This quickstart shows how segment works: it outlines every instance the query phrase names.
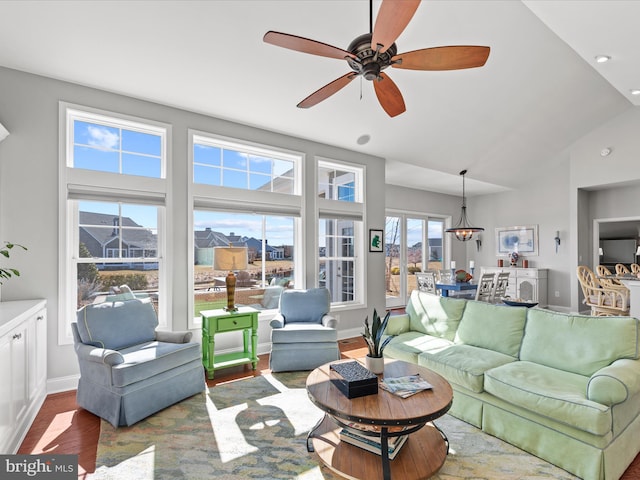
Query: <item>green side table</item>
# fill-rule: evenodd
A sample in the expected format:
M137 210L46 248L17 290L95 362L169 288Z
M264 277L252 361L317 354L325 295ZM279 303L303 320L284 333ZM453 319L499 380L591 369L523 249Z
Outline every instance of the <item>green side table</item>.
M236 312L228 312L223 309L201 311L202 321L202 360L209 379L214 379L214 370L251 363L255 371L258 362L257 349L258 310L250 307L240 306ZM215 335L234 331L243 331L243 351L215 355ZM249 336L251 336L251 348L249 348Z

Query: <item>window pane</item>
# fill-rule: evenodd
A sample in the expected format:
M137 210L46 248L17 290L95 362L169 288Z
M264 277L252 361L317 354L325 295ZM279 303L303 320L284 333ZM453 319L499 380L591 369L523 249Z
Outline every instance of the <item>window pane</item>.
M162 164L164 152L162 150L162 138L160 134L130 130L111 125L94 123L78 120L73 120L73 155L72 164L74 168L81 168L97 171L160 178L162 174Z
M122 147L123 151L139 153L159 157L161 153L162 144L160 136L136 131L124 130L122 132Z
M225 169L223 172L223 185L227 187L238 188L243 189L247 189L247 175L246 171L238 171Z
M78 201L78 240L78 257L75 267L77 271L77 308L89 303L98 303L128 298L126 292L120 292L118 288L125 284L131 289L136 297L150 297L158 308L159 268L157 229L159 208L155 206L85 201Z
M350 220L322 219L319 223L319 285L328 288L331 294L332 302L337 303L355 301L356 284L355 279L356 264L354 248L355 242L355 233L356 222Z
M74 150L74 167L84 169L115 173L119 173L119 154L115 151L103 150L82 146L75 145Z
M124 153L122 155L122 173L129 175L137 175L155 178L159 178L161 174L161 158L136 155L132 154Z
M237 150L229 147L220 147L198 143L209 140L196 136L194 143L194 182L213 185L224 185L225 187L290 194L294 194L295 168L294 161L275 158L278 154L274 152L274 157L267 155L256 155L245 152L242 145L238 144ZM221 170L220 174L212 174L201 167L205 165L220 166Z
M443 244L444 220L435 220L429 219L428 224L428 258L429 260L428 269L443 269Z
M385 225L385 269L386 291L387 297L399 297L400 293L400 257L401 233L401 222L399 217L387 217Z
M194 316L199 316L200 310L227 306L225 277L229 272L214 270L214 247L247 247L248 266L246 270L235 272L237 281L236 286L235 301L236 305L249 305L260 310L277 308L277 300L282 289L291 286L294 278L294 219L290 217L254 215L250 214L206 211L196 210L194 214L194 237L195 241L194 262Z
M194 182L202 184L212 185L217 186L221 186L221 169L219 168L198 165L194 165Z
M355 202L356 176L354 172L348 171L343 171L330 167L318 166L318 187L319 197L329 199Z
M221 165L221 158L222 152L220 148L206 145L194 144L194 163L198 163L219 166Z

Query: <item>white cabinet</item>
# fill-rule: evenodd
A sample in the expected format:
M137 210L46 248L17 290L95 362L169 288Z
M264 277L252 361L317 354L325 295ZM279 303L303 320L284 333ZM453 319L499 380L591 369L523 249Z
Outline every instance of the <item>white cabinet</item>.
M26 300L23 301L0 302L0 386L0 454L15 453L27 432L43 402L46 394L46 300Z
M522 299L528 301L538 302L541 307L547 307L547 269L510 267L481 267L481 273L510 272L509 283L507 290L507 296Z

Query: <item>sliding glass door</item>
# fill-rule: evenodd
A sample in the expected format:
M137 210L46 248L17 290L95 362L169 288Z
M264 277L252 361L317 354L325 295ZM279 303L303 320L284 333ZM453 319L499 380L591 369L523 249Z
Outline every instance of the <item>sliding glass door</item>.
M399 213L387 216L385 228L385 251L386 307L390 308L405 305L412 290L416 288L415 273L431 269L437 270L442 268L443 260L444 218L431 217L405 213Z

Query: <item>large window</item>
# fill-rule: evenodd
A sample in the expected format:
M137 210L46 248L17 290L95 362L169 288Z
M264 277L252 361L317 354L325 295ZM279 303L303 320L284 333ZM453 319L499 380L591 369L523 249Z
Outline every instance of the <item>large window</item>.
M226 288L225 277L229 272L214 270L214 247L246 247L248 252L248 268L234 272L236 279L235 304L249 305L261 311L261 317L275 311L280 292L285 288L305 288L302 269L295 267L300 264L302 231L300 218L302 209L301 184L302 154L195 131L191 133L192 180L190 189L194 207L193 216L193 267L192 326L200 325L200 310L226 307Z
M405 305L409 295L416 288L415 273L431 269L436 270L443 268L443 258L444 218L424 217L414 214L397 213L388 215L386 219L385 230L385 267L387 298L387 307Z
M247 247L248 268L233 272L236 276L236 285L235 302L239 305L248 305L261 311L273 310L277 308L279 295L283 289L295 286L295 253L294 242L296 226L296 219L292 217L275 216L201 210L194 210L194 317L199 317L202 310L226 307L226 288L225 277L229 272L214 270L214 247Z
M318 207L319 211L318 236L318 285L330 290L333 305L359 304L364 302L364 266L361 260L363 256L363 190L364 168L321 159L318 163Z
M61 230L60 280L61 284L60 318L70 319L59 324L59 343L71 342L70 322L75 318L75 310L89 303L99 303L129 296L151 297L158 312L161 328L169 328L167 312L170 308L164 264L165 258L164 252L167 155L167 140L170 127L159 123L61 103L60 213L64 226ZM132 292L120 287L127 285Z

